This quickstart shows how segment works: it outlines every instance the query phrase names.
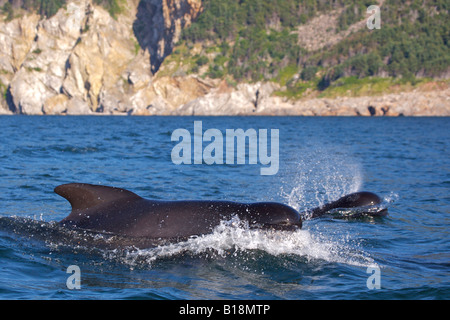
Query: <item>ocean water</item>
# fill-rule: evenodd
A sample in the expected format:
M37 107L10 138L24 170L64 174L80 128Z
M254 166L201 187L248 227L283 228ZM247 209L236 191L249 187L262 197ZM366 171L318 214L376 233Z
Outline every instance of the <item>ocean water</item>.
M450 118L402 118L212 117L55 117L2 116L0 123L0 299L336 299L450 299ZM238 221L225 221L211 234L149 248L104 248L67 241L73 234L68 232L56 238L57 227L54 223L70 213L70 204L53 192L55 186L70 182L81 182L126 188L146 198L174 200L193 199L229 200L245 202L276 201L288 204L300 210L313 207L359 190L372 191L381 196L390 213L384 218L340 219L333 217L305 220L302 229L294 232L249 229ZM205 164L175 165L170 155L177 142L171 141L172 132L180 127L194 133L194 120L202 121L203 131L214 127L225 135L226 129L279 129L279 169L276 175L260 175L261 164ZM70 265L79 266L80 289L69 289L66 282L72 274L67 272Z

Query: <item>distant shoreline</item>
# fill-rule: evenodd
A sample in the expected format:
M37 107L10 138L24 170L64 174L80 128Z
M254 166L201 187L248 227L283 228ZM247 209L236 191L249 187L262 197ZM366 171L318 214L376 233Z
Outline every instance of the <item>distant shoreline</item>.
M290 101L286 98L271 95L263 98L255 106L248 101L242 101L242 105L235 101L231 101L230 97L217 94L198 98L178 108L170 110L162 109L151 113L149 109L139 110L135 112L81 112L65 112L48 114L42 113L29 114L25 113L15 113L0 107L0 115L94 115L103 116L108 115L131 116L393 116L408 116L419 117L423 116L438 117L450 117L450 87L443 90L422 91L416 90L408 92L393 93L377 96L322 98L313 98Z

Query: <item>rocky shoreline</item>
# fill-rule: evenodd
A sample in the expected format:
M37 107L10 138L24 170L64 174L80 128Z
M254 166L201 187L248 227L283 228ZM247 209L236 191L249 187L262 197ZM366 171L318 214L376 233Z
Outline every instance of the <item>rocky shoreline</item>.
M72 100L68 106L62 98L62 106L54 109L44 109L40 112L21 113L32 115L125 115L148 116L231 116L235 115L250 116L407 116L450 116L450 89L426 91L417 90L408 92L392 93L379 96L346 97L328 98L312 98L293 101L273 95L274 85L270 83L242 84L232 89L221 84L211 89L205 84L196 80L186 81L195 83L187 83L181 84L174 79L166 79L165 85L156 88L167 94L161 95L156 95L151 104L141 106L134 104L132 108L109 110L92 111L89 107L83 107L83 101ZM0 108L0 115L9 115L18 114L4 108ZM190 100L193 92L197 92L198 97Z
M273 86L269 84L257 85L240 85L247 90L239 90L220 94L215 92L196 99L174 110L171 114L180 115L265 115L274 116L278 115L307 116L450 116L450 87L444 90L422 91L417 90L413 91L387 94L379 96L346 97L328 98L310 98L293 101L273 95Z

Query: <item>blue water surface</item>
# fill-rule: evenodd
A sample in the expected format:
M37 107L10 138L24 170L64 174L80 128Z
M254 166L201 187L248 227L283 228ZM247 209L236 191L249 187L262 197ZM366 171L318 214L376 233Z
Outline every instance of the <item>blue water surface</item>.
M2 116L0 120L0 299L450 299L450 150L450 118L230 117L120 117L96 116L60 117ZM71 181L122 187L150 199L209 199L247 202L274 201L286 203L300 210L317 206L351 192L365 190L380 194L389 210L388 217L373 219L337 219L330 217L305 221L302 230L292 232L251 230L238 222L224 222L213 234L147 249L106 249L67 244L47 236L39 226L63 219L70 211L70 204L53 192L55 186ZM210 128L218 129L225 137L226 129L269 129L279 129L279 171L274 175L260 175L261 164L206 164L174 165L170 154L177 142L171 141L172 132L178 128L187 129L194 136L194 120L202 121L203 132ZM70 290L67 286L69 265L78 265L81 271L81 288ZM374 287L376 275L380 288Z

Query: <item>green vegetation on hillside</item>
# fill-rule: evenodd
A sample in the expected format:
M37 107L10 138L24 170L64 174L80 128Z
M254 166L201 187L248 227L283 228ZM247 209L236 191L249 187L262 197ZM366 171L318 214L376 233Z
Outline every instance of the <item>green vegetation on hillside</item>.
M226 68L211 61L211 70L222 70L221 75L230 74L237 80L257 80L270 79L278 75L278 70L290 64L298 65L302 51L297 42L297 35L292 32L301 21L305 22L318 11L331 10L332 8L328 1L268 0L230 0L226 1L212 0L204 0L203 5L204 10L197 20L188 28L183 31L182 39L188 43L206 42L208 46L220 47L221 54L226 60ZM216 76L217 72L210 72L209 76Z
M42 16L48 17L52 16L62 7L66 4L66 0L9 0L3 5L2 9L3 13L7 15L6 20L10 20L14 18L14 8L20 8L26 11L32 12L36 12Z
M43 17L50 17L54 15L58 10L66 5L67 0L8 0L1 9L2 9L3 13L7 15L7 20L13 19L14 15L14 9L19 7L24 10L30 12L35 12L39 14ZM120 13L122 9L121 10L120 0L94 0L95 4L103 6L110 13L112 17L116 17L116 15Z
M203 50L198 61L206 61L209 66L205 75L215 78L231 77L236 81L247 81L270 80L287 86L286 94L295 96L309 88L324 90L342 78L386 77L401 78L405 81L415 82L416 77L439 77L448 73L450 64L450 45L449 2L445 0L404 0L400 1L386 0L381 8L381 29L370 30L365 27L331 47L326 47L315 52L309 52L299 45L297 39L296 28L319 14L336 10L339 14L336 32L347 29L351 24L368 18L366 10L374 1L343 0L338 1L282 0L203 0L204 10L197 20L188 28L183 31L181 43L191 47L201 43ZM210 52L216 52L215 59L211 56ZM193 71L198 71L198 65Z

